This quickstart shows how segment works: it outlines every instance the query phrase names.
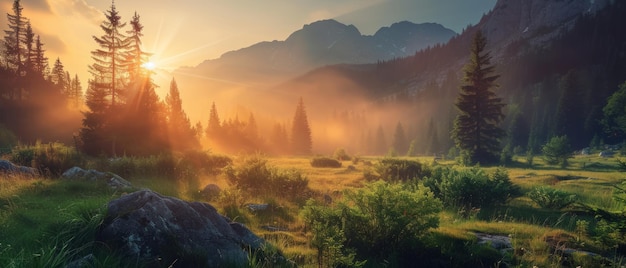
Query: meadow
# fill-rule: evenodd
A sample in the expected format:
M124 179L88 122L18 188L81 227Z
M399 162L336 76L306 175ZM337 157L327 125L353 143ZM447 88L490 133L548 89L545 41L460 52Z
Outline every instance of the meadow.
M626 177L617 160L620 156L607 158L589 155L572 158L567 168L548 165L536 156L530 168L523 157L514 157L512 164L504 169L514 191L499 202L475 206L451 205L444 200L440 209L432 213L438 222L435 228L428 228L406 246L418 259L430 256L441 264L452 267L614 267L626 265L624 237L626 203L618 198L624 195L615 186L623 188ZM116 161L86 158L80 162L84 167L110 171L121 175L132 183L136 189L149 188L159 193L191 201L209 202L223 214L243 224L275 246L288 259L300 267L334 267L339 266L390 267L402 266L402 248L385 256L363 256L365 251L346 230L341 236L326 236L325 242L318 240L334 226L331 222L323 230L314 228L315 218L310 217L312 211L334 213L342 208L358 206L354 198L374 191L375 180L386 180L390 187L399 186L396 191L424 191L429 179L417 177L405 181L380 177L380 164L385 158L369 156L340 161L341 167L315 167L311 165L312 157L218 156L207 153L198 153L193 155L155 156L148 158L121 158ZM3 174L0 178L0 267L64 267L68 262L89 254L95 254L95 267L141 267L142 263L133 263L120 257L94 240L96 229L105 216L107 202L123 195L125 191L113 190L99 183L58 179L60 174L51 171L43 175L32 177ZM422 173L435 177L437 169L463 170L452 160L435 160L431 157L396 158L403 163L420 163ZM267 187L254 191L254 182L245 181L244 171L255 164L267 169ZM512 247L500 250L477 238L481 233L509 238ZM72 157L59 157L73 152L47 152L47 163L71 163ZM200 191L208 184L215 184L222 189L218 196L205 196ZM272 266L250 256L250 267L268 267ZM248 204L268 204L268 208L261 211L248 210ZM502 167L475 168L486 174L492 174ZM165 168L168 159L175 160L175 165ZM18 154L14 153L3 158L14 159ZM383 208L391 214L394 208ZM153 171L157 166L164 170Z

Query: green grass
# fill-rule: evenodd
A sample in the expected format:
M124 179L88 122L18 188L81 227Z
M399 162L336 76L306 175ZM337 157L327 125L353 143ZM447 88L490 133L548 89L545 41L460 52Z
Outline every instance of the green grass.
M504 205L482 209L468 218L462 217L452 208L440 213L440 227L433 232L433 244L439 244L454 258L454 250L461 248L477 254L492 254L472 248L476 240L472 232L511 235L516 252L505 257L515 267L558 267L546 239L561 238L572 246L606 255L618 261L621 256L605 250L593 236L596 220L592 213L574 205L561 210L542 209L524 194L538 186L548 186L575 194L578 202L587 206L613 212L626 212L626 204L613 200L613 186L622 183L626 178L623 172L618 172L616 159L606 159L593 156L578 156L570 161L571 165L566 169L546 165L540 157L535 157L533 168L527 168L522 158L514 158L518 163L508 169L511 181L521 188L522 195L513 198ZM93 244L93 235L104 214L107 202L125 193L110 190L103 184L36 178L5 177L0 177L0 267L62 267L66 262L93 252L96 257L96 267L136 267L137 263L129 264ZM191 201L205 201L196 193L209 183L217 184L227 194L211 202L221 213L245 224L254 232L271 243L289 259L302 267L317 267L317 252L310 245L311 236L299 215L301 205L280 196L251 196L232 188L223 174L213 175L202 175L196 179L175 180L164 176L145 174L136 174L127 178L138 188L149 188L159 193ZM362 187L366 182L362 174L380 159L375 157L359 157L360 162L343 161L341 168L315 168L310 166L310 158L295 158L268 158L268 164L281 169L296 169L308 178L313 197L323 202L325 193L336 202L342 198L342 191ZM263 212L252 212L243 207L247 203L269 203L273 209ZM580 238L576 231L576 222L580 220L589 221L590 230ZM273 232L263 229L264 224L288 229L288 231ZM404 158L432 164L432 157L420 158ZM455 165L453 161L439 161L440 165ZM577 262L588 267L589 261L582 258ZM488 167L488 173L496 167ZM525 253L517 252L523 248Z

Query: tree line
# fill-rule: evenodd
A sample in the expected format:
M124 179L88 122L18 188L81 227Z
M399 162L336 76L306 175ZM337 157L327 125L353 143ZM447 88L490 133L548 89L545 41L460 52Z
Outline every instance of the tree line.
M82 105L82 85L77 75L72 76L66 71L59 57L51 65L45 49L45 44L39 34L35 33L29 19L24 14L20 0L14 0L12 7L12 13L7 14L8 29L4 31L4 39L0 47L1 51L0 62L0 133L0 147L14 145L18 139L24 142L33 142L38 139L55 140L71 142L72 131L79 126L80 114L78 110Z

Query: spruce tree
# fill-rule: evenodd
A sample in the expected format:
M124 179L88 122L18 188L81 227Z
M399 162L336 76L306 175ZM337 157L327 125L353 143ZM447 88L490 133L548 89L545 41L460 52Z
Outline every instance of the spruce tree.
M220 136L222 132L220 119L219 116L215 103L213 101L210 111L209 120L207 124L206 130L206 134L207 138L214 139L219 139Z
M502 111L504 105L501 98L497 97L493 90L497 87L496 80L500 76L494 74L495 68L490 62L491 56L485 50L487 42L481 31L478 31L474 37L470 51L470 60L464 69L464 80L455 104L459 112L454 121L452 136L456 145L460 149L466 163L495 163L498 159L500 148L500 139L504 137L505 133L498 125L504 118Z
M32 59L30 61L32 65L32 70L37 73L44 77L47 75L46 71L48 67L48 58L45 56L43 46L44 44L41 42L39 34L35 39L35 46L34 51L31 55Z
M167 108L167 117L170 140L170 144L173 149L181 151L187 150L199 146L195 133L195 129L191 127L191 124L189 119L182 107L182 102L176 81L172 79L169 92L166 96L165 101Z
M91 52L93 58L95 62L90 66L90 71L94 77L92 81L93 87L106 89L109 93L111 106L115 107L121 94L121 88L127 83L121 74L125 71L127 63L126 58L130 44L128 39L121 31L126 24L121 21L121 17L116 9L113 3L110 9L105 14L106 19L100 26L104 33L101 37L92 36L100 48Z
M23 8L19 0L14 0L12 8L14 14L7 14L7 18L9 30L5 30L4 49L4 54L6 62L8 68L14 71L19 75L21 74L23 63L23 58L25 50L22 45L22 41L25 35L26 27L28 21L22 14Z
M295 113L293 121L292 130L291 142L292 148L292 153L300 155L304 155L311 154L312 148L312 144L311 133L305 108L302 97L300 98Z
M404 155L407 151L408 144L405 132L403 127L401 123L399 122L398 121L394 134L392 147L394 148L398 155Z
M147 74L147 70L143 66L148 62L148 58L151 54L144 51L141 49L142 44L141 37L143 36L142 29L143 31L143 26L140 21L140 16L135 12L130 22L131 30L127 31L128 37L128 49L126 57L128 73L131 81L138 79L145 76Z

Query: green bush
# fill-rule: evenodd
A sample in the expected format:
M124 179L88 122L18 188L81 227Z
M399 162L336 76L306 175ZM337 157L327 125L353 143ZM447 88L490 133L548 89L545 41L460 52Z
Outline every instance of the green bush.
M381 179L387 181L407 181L415 179L420 179L429 174L429 169L425 166L416 161L399 159L389 158L385 158L375 165L374 168L375 173L364 177L376 180Z
M465 168L438 167L432 170L432 175L424 180L424 184L432 190L435 195L442 200L445 205L459 207L463 215L468 216L471 210L477 208L504 203L511 197L519 193L519 189L511 183L506 169L499 168L493 174L489 175L482 169L477 167Z
M569 166L568 159L572 157L573 150L571 148L568 138L564 135L565 136L552 137L549 142L542 147L542 151L544 155L545 161L549 164L559 164L563 168Z
M346 152L346 150L342 148L339 148L334 152L333 157L334 158L340 161L349 161L353 158Z
M51 143L45 144L37 143L33 146L25 146L21 145L14 148L10 156L9 160L18 165L33 167L39 171L42 175L54 177L60 176L65 171L75 166L84 166L86 160L82 154L72 147L69 147L59 143Z
M310 163L312 167L325 168L340 168L342 165L342 163L336 159L331 158L327 157L317 157L312 159Z
M561 209L575 202L576 196L565 191L549 187L541 186L542 187L537 187L528 193L528 197L540 206L540 207L550 209Z
M278 169L267 164L267 160L257 156L245 158L241 164L236 166L232 165L225 167L225 173L230 183L237 188L252 194L259 195L269 195L285 197L293 200L305 196L308 189L308 179L296 170L284 170Z
M429 230L438 226L439 220L438 214L442 208L441 202L425 187L419 187L415 190L400 184L393 184L382 181L367 184L364 188L346 192L344 201L339 203L337 207L326 207L318 205L311 201L303 208L302 215L308 226L320 226L312 228L313 236L317 246L324 246L322 238L331 237L335 243L326 246L336 245L336 241L343 241L341 246L344 253L349 253L343 257L349 257L350 249L354 249L358 256L362 258L371 258L386 259L391 256L411 252L422 245L425 237L429 234Z
M10 149L17 144L17 138L11 131L1 124L0 125L0 155L7 152L10 152Z

